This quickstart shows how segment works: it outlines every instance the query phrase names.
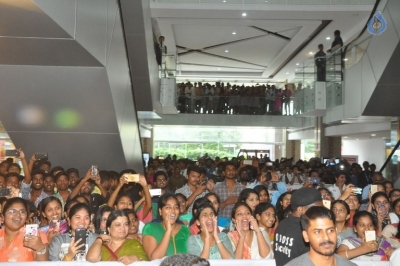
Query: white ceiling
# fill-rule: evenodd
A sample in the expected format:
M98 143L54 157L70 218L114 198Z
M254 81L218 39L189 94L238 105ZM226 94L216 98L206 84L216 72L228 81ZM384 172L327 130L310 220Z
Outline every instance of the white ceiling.
M159 34L165 36L165 43L168 48L168 54L178 53L177 59L178 65L177 79L194 81L199 80L218 79L222 81L255 82L281 82L294 80L296 63L304 61L311 56L309 52L316 52L319 43L323 43L326 49L330 48L333 37L333 31L337 29L341 30L343 40L347 43L357 35L365 24L372 9L372 5L365 5L366 1L313 0L301 1L274 0L274 5L260 4L266 1L244 0L228 1L224 3L220 0L178 0L159 0L151 3L151 14L153 19L154 27ZM296 52L300 45L308 41L310 36L321 24L323 20L332 20L327 26L301 50ZM299 2L304 3L312 3L312 5L292 5ZM342 4L351 2L360 4L356 5ZM241 16L245 12L247 17ZM326 37L332 38L327 41Z

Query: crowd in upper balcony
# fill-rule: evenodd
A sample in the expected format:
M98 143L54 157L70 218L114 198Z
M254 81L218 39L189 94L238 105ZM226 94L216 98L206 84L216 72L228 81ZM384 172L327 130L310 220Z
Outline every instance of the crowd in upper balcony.
M233 114L256 115L294 115L290 106L291 98L293 98L293 91L287 83L283 88L278 88L274 85L257 84L252 86L238 85L227 83L217 82L213 85L209 83L193 82L182 83L177 84L178 111L181 113L216 114Z

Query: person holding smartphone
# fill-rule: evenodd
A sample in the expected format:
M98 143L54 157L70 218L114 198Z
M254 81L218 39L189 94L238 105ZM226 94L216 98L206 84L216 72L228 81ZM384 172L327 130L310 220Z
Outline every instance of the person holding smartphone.
M33 234L33 230L27 234L26 230L24 230L25 224L29 214L27 203L24 199L18 198L10 198L5 204L2 213L4 217L4 228L0 229L0 238L3 239L3 244L0 248L0 262L18 262L41 261L48 261L48 242L45 234L37 230L37 224L36 229L37 234Z
M55 236L50 244L49 251L49 257L51 261L56 261L60 260L65 261L85 261L88 248L92 245L98 236L98 235L89 231L91 213L88 205L84 203L77 203L70 209L67 220L69 225L70 230L69 233L59 235Z

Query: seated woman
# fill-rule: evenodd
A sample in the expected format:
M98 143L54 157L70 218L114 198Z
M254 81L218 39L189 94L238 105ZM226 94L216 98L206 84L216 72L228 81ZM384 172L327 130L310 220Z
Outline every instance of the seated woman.
M254 190L249 188L244 188L239 195L238 200L238 202L243 202L247 204L251 209L252 210L252 214L254 214L254 212L257 206L260 202L258 193Z
M69 211L69 216L67 219L69 225L70 231L69 233L58 235L55 236L50 244L49 251L49 257L51 261L56 261L60 260L67 261L77 260L79 261L84 260L89 246L93 244L98 235L94 233L88 231L90 223L90 218L91 214L90 211L89 206L84 203L77 203L73 205ZM80 240L74 242L75 233L78 228L82 228L86 230L86 243L80 243ZM78 250L83 247L85 247L85 251L81 252Z
M139 221L137 216L134 210L130 209L125 209L124 212L128 215L129 221L129 227L127 239L136 239L140 242L142 243L142 236L143 235L139 234Z
M98 210L96 214L95 221L95 232L98 234L106 234L106 224L108 217L113 210L112 208L106 205L105 206L101 206Z
M232 244L236 259L273 259L273 254L268 234L264 230L264 233L259 229L257 221L252 215L252 210L246 203L242 202L238 202L232 209L232 220L235 226L236 230L228 233L228 236Z
M26 201L20 198L10 198L5 204L2 212L4 219L4 228L0 229L0 239L2 239L2 246L0 249L0 262L18 262L41 261L48 261L48 243L46 235L42 232L38 231L38 235L25 235L25 230L24 228L26 220L29 214Z
M137 261L148 260L141 244L137 239L127 239L129 228L129 217L124 211L118 210L114 210L108 217L106 226L108 234L104 235L105 234L100 235L89 249L87 255L87 260L91 262L108 261L119 261L126 265L128 265Z
M263 185L258 185L253 188L258 194L259 195L259 199L260 203L269 202L270 202L269 193L267 187L266 187Z
M335 223L338 236L337 241L337 246L341 245L342 240L346 238L351 236L355 237L356 236L354 232L353 228L347 226L347 222L350 217L350 209L347 203L341 200L337 200L333 202L332 206L332 210L335 215Z
M274 239L275 230L278 224L276 213L274 206L270 203L264 202L265 203L261 203L256 207L255 214L260 230L265 231L269 236L269 238L271 242L272 243Z
M188 253L207 259L228 259L233 258L233 252L231 244L226 234L222 232L218 234L217 219L217 214L213 206L209 202L205 202L199 206L196 212L194 217L196 226L201 230L200 234L194 235L189 236L188 245Z
M188 226L190 221L192 218L192 214L187 212L187 197L181 193L176 193L175 195L179 202L180 208L179 220L184 224L187 226Z
M68 225L67 221L62 219L63 215L61 201L57 198L53 196L45 198L39 203L40 211L40 219L39 230L47 235L48 243L51 243L52 239L57 235L65 233L68 231Z
M376 227L374 221L372 214L366 211L360 211L355 214L354 219L354 230L357 236L353 237L351 236L344 239L341 243L336 252L340 256L347 259L366 260L373 260L378 261L382 260L384 255L390 255L393 251L389 243L382 238L377 236L376 240L372 240L367 242L365 240L365 231L374 231Z
M179 203L175 195L169 194L165 194L160 197L158 202L159 214L162 223L155 222L147 223L144 228L142 233L143 237L143 246L148 258L151 260L157 259L179 253L187 253L187 242L189 235L189 229L185 226L178 224L177 222L179 215Z

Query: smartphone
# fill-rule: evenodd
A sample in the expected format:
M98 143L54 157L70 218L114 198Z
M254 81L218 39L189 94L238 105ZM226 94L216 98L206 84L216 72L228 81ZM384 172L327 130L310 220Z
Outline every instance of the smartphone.
M38 234L38 224L27 224L25 230L25 235L30 235L37 236Z
M375 194L378 190L378 186L376 185L371 185L370 192L371 192L371 196Z
M35 155L35 159L48 159L48 153L42 152L37 153Z
M80 243L77 245L85 244L85 245L78 249L80 251L84 251L86 250L86 229L82 228L79 228L75 230L75 242L76 242L80 239L81 239Z
M362 194L362 188L354 188L352 189L353 193L358 194Z
M327 209L331 209L331 201L327 200L323 200L323 206L327 208Z
M139 174L124 174L125 179L129 182L139 182Z
M6 150L5 152L5 156L15 157L19 157L20 156L20 152L17 150Z
M208 180L208 179L209 178L205 177L203 178L202 178L201 182L201 186L205 186L207 184Z
M376 232L373 230L366 230L365 233L365 242L374 241L376 241Z
M151 197L156 196L161 196L161 189L149 189L149 190Z
M91 170L92 176L93 178L97 178L98 172L98 166L96 165L92 165Z
M319 184L320 182L320 178L318 177L309 177L309 181L313 184Z
M100 231L99 229L99 234L107 235L107 231L105 229L101 229Z
M252 165L252 160L244 160L243 163L245 165Z
M0 188L0 197L6 197L11 195L11 189L9 188Z

